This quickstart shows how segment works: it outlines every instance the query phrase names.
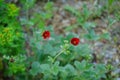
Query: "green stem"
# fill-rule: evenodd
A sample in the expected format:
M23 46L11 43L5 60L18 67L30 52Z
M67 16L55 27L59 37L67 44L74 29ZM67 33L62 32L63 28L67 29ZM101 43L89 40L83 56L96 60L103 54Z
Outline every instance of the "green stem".
M54 62L58 56L59 56L65 51L63 50L59 52L53 59L53 64Z
M52 63L54 63L54 62L58 56L59 56L70 47L70 46L66 48L64 46L64 49L61 49L61 50L53 59Z
M28 5L30 4L27 4L28 2L28 0L26 0L26 4L27 5L26 8L26 17L28 22L29 18L29 11L28 8L29 10Z

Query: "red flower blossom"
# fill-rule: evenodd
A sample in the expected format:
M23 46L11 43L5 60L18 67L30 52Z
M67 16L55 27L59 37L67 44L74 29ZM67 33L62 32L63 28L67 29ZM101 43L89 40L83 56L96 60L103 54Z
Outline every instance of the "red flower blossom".
M44 39L48 39L50 36L50 32L48 31L44 31L42 35Z
M71 40L71 44L74 44L72 45L77 46L78 45L80 41L79 38L72 38Z

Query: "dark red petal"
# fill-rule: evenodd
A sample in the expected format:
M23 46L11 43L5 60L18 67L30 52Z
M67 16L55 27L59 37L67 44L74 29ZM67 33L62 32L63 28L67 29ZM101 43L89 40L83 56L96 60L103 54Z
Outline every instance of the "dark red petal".
M75 45L76 47L78 45L80 41L79 38L72 38L71 40L71 44Z
M44 39L48 39L50 36L50 32L48 31L44 31L42 35Z

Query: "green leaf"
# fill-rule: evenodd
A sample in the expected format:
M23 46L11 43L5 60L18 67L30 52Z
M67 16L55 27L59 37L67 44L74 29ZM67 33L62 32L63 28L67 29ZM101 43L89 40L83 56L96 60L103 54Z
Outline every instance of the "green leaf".
M71 64L67 64L64 68L66 71L67 72L71 75L76 75L77 73L75 69Z
M94 71L95 69L96 72L96 78L100 79L101 77L105 77L105 73L107 72L106 68L104 64L96 64L95 67Z
M63 7L65 8L64 9L68 11L77 16L80 16L80 14L77 10L72 7L68 5L67 5Z
M33 26L35 24L31 21L29 21L25 18L20 18L20 21L22 25L26 25Z
M73 24L75 25L67 26L65 29L65 31L70 31L78 27L78 25L77 24Z
M103 39L110 40L111 38L109 33L104 33L100 35L100 38Z
M59 71L59 66L60 62L58 61L56 61L52 67L51 69L51 73L54 75L57 75Z
M108 17L108 21L109 25L107 26L111 27L116 21L116 20L110 17Z
M31 67L30 73L34 76L38 74L41 70L40 69L40 63L36 61L37 62L33 62L31 66L32 68Z
M48 62L49 60L52 64L54 61L54 59L50 56L48 56Z
M45 10L48 11L52 11L53 9L53 2L47 2L44 7Z
M90 30L89 33L84 35L84 39L85 38L89 40L95 40L95 41L100 39L99 35L96 34L94 30Z
M74 64L77 70L82 71L84 71L85 65L85 63L83 62L75 61Z
M43 19L49 19L54 15L50 12L46 12L48 13L41 13Z
M41 64L40 66L42 73L47 74L51 73L50 72L50 65L48 64Z
M93 57L91 55L91 50L89 45L88 44L84 44L82 45L77 46L79 47L74 48L75 52L79 55L88 59Z
M34 69L36 69L40 68L40 63L36 61L37 62L33 62L32 65L33 70Z
M108 5L111 6L114 1L115 0L108 0Z
M49 54L53 56L53 54L52 54L54 51L54 49L50 43L46 43L46 45L44 45L44 52L45 54ZM47 50L46 51L46 49L47 49Z
M85 18L81 17L76 19L78 20L77 21L79 25L83 26L83 24L87 21L83 19Z
M86 22L83 24L83 28L86 29L90 29L96 27L96 23L92 22Z
M36 0L25 0L24 4L25 2L25 8L28 9L32 7L33 7L34 3L35 5Z
M88 9L86 4L84 4L83 7L83 11L82 11L84 16L84 20L86 20L90 17L91 13L89 9Z

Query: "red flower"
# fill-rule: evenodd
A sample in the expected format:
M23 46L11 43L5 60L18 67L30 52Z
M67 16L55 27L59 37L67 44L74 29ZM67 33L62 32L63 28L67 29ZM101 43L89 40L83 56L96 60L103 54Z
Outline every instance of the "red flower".
M44 31L42 35L44 39L48 39L50 36L50 32L48 31Z
M74 44L72 45L77 46L78 45L80 41L79 38L72 38L71 40L71 44Z

